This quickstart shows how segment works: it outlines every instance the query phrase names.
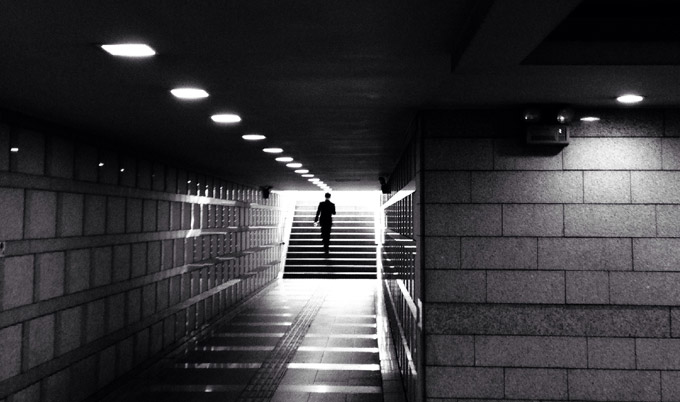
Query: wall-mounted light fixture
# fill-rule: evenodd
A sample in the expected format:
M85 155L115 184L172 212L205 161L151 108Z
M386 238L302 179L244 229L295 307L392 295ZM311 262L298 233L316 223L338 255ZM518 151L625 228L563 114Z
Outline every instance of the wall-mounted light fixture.
M569 107L554 105L535 105L524 108L523 117L527 144L536 145L554 145L565 146L569 144L569 123L571 123L574 117L574 111Z
M384 194L389 194L391 193L391 189L389 184L384 177L379 177L379 181L381 186L381 192Z
M268 199L270 194L271 190L273 187L269 185L265 186L261 186L260 189L262 196L263 199Z

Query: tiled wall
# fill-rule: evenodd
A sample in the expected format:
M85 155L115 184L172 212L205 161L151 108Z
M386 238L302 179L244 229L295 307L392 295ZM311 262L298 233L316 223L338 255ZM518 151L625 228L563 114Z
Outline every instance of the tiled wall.
M381 250L381 275L391 333L394 340L403 386L408 400L415 401L422 392L422 356L420 352L422 341L422 330L418 324L420 312L418 305L421 295L420 264L418 258L417 246L419 238L419 219L420 193L415 191L417 178L420 172L419 163L420 142L416 132L414 137L388 181L391 190L389 194L383 194L382 204L384 227L384 237Z
M425 114L423 175L424 209L424 314L426 366L425 393L427 401L534 400L623 401L680 401L680 170L680 114L676 111L627 109L587 111L602 118L597 123L574 122L569 146L552 151L523 145L517 112L491 111L436 112Z
M264 201L258 191L179 168L132 157L55 135L45 128L28 127L26 122L0 123L0 361L0 401L78 401L87 398L202 328L205 324L276 277L280 268L280 213L276 193Z

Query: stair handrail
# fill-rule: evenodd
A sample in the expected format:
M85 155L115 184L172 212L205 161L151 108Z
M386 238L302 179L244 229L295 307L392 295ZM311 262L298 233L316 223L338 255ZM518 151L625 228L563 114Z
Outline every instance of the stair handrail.
M281 210L282 216L282 223L279 238L279 243L281 247L280 261L282 262L281 268L279 273L279 277L283 276L285 269L285 265L292 229L297 201L296 199L284 198L284 202Z

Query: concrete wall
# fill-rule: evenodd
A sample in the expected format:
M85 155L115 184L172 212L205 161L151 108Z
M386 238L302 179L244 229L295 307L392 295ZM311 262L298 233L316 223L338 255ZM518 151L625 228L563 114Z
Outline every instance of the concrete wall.
M23 122L0 123L0 345L0 401L78 401L92 395L204 327L211 320L276 277L280 267L278 195L263 200L257 191L172 166L140 159L55 135L48 128Z
M523 146L517 113L484 111L436 112L424 114L423 218L426 380L427 401L534 400L623 401L680 401L680 170L680 133L678 112L628 109L587 111L602 118L596 123L573 123L571 144L554 152Z

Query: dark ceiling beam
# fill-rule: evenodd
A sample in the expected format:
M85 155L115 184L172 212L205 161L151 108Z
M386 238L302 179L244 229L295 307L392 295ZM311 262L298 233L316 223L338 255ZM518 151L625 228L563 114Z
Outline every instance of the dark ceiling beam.
M517 66L559 25L582 0L482 0L471 9L469 22L463 29L462 38L453 50L452 72L476 70L490 70L500 67Z
M479 29L495 0L481 0L473 1L468 4L464 13L467 17L465 21L458 30L456 37L457 39L452 50L452 71L455 71L456 67L460 62L462 58Z
M527 65L598 65L602 66L609 65L616 66L647 65L651 66L680 65L680 43L676 42L609 41L546 41L540 46L523 62Z

